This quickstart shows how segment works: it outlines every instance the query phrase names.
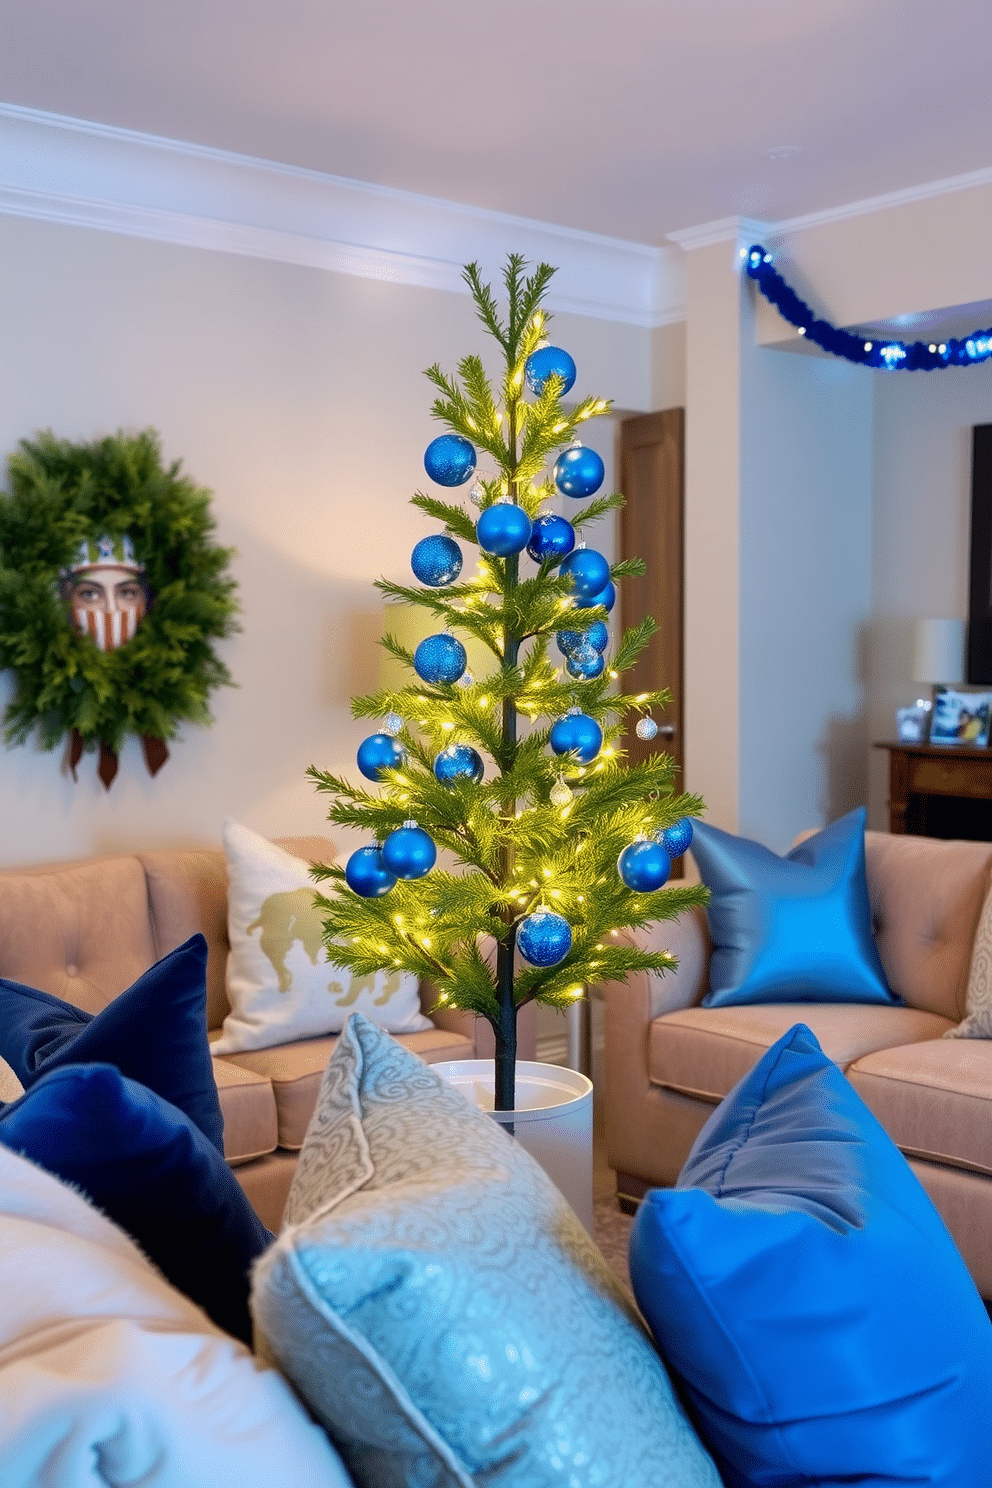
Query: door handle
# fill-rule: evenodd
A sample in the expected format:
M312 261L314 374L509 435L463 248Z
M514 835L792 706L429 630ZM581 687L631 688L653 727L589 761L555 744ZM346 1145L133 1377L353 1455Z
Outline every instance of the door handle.
M675 725L670 724L659 725L658 731L659 735L668 738L674 738L676 731Z

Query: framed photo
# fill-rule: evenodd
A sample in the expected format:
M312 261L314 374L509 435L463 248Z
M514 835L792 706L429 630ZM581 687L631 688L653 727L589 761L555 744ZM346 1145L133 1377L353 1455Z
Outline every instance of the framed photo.
M934 690L934 703L931 719L930 740L932 744L984 747L988 745L992 710L992 689L987 690L938 685Z
M926 743L931 710L930 705L924 706L914 705L896 709L897 738L901 743Z

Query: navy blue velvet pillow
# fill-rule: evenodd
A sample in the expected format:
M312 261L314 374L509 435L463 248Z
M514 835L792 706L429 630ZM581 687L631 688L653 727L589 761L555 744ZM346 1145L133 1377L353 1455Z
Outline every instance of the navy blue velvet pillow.
M709 989L702 1000L704 1006L783 1002L853 1002L900 1005L902 1001L889 989L874 941L866 880L864 842L865 810L859 807L781 857L756 842L729 834L703 822L694 823L691 850L711 897L707 911L713 945Z
M992 1483L992 1326L961 1256L909 1164L807 1027L799 1023L775 1043L708 1118L673 1189L650 1191L638 1212L629 1247L634 1294L663 1354L686 1387L700 1433L717 1459L727 1488L871 1485L983 1488Z
M0 979L0 1052L27 1091L42 1075L69 1064L107 1063L181 1109L223 1155L223 1123L207 1035L206 1008L207 943L199 933L159 961L95 1016L56 997L10 980Z
M132 1237L170 1282L197 1303L222 1329L251 1344L251 1325L248 1308L250 1265L273 1238L258 1219L223 1157L184 1113L108 1064L68 1065L41 1076L21 1098L0 1109L0 1142L76 1188Z

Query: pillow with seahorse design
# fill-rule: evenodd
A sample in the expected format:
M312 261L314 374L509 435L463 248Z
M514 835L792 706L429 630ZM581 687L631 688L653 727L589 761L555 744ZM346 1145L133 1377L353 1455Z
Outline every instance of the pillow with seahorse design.
M322 914L313 902L317 888L310 876L308 864L229 817L223 823L223 841L228 871L228 925L230 946L225 983L231 1010L224 1022L222 1034L210 1047L217 1056L339 1032L351 1010L357 1009L382 1028L392 1033L410 1033L432 1027L421 1011L417 977L407 972L382 970L361 978L330 960L323 939Z

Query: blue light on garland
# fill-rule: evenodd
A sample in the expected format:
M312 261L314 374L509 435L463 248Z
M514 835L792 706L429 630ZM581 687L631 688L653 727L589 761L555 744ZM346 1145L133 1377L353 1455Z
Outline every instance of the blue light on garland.
M862 336L840 329L817 317L774 268L771 255L762 245L755 245L742 251L747 275L756 283L764 296L799 333L829 353L860 365L885 370L936 370L951 366L970 366L988 360L992 354L992 329L977 330L967 337L932 343L866 339Z

